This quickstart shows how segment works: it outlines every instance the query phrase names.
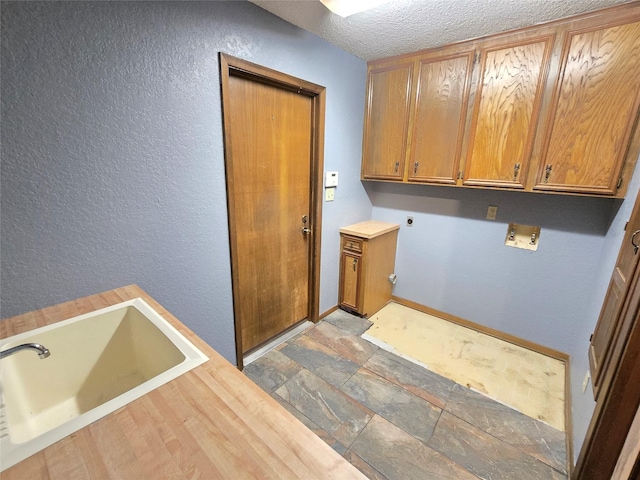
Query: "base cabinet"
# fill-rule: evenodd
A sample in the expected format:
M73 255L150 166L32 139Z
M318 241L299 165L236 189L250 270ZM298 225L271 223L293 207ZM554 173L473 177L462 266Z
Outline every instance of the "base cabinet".
M388 277L394 273L396 248L399 225L376 221L367 221L345 227L340 229L341 239L340 276L339 291L339 306L348 311L364 316L370 316L379 310L391 300L393 286Z

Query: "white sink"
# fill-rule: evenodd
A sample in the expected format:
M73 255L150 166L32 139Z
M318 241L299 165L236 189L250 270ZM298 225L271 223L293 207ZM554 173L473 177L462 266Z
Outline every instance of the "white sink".
M0 392L2 396L0 427L0 472L85 426L205 362L208 358L145 302L139 298L1 340L0 351L25 343L40 343L51 351L49 358L41 359L34 350L21 351L0 361Z

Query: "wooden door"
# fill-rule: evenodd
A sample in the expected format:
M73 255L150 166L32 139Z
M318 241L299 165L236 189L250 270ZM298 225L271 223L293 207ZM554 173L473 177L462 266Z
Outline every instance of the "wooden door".
M322 172L320 144L322 139L323 88L231 57L221 55L223 78L223 101L227 187L234 302L239 363L242 355L305 319L317 320L317 304L320 209L318 172Z
M470 51L461 54L423 59L419 62L417 95L413 127L408 179L410 181L445 184L456 184L458 178L461 150L466 118L474 51Z
M640 22L595 29L570 32L563 53L561 77L550 110L554 112L546 138L545 154L540 164L535 189L610 195L614 195L621 180L621 174L628 144L640 103Z
M594 392L597 399L600 390L603 374L611 360L611 356L615 339L622 333L620 319L623 305L629 289L630 282L637 267L640 259L640 250L633 245L640 245L640 195L638 195L631 217L626 227L626 232L609 285L600 316L590 343L589 354L590 367Z
M391 66L371 68L368 73L367 98L364 127L362 175L363 179L403 180L406 151L410 109L413 62L406 62Z
M468 157L464 174L464 185L469 185L524 188L538 120L553 40L551 35L522 43L480 50L481 63L479 87L476 94Z

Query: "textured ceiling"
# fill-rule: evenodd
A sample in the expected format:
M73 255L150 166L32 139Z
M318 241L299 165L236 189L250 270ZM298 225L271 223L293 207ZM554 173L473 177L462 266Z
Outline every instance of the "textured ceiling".
M344 18L332 13L318 0L248 0L291 23L298 26L367 61L438 46L569 16L627 2L623 0L393 0L372 10Z

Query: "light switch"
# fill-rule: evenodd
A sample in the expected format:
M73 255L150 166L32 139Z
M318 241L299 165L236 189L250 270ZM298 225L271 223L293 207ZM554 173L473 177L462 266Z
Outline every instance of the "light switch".
M325 188L330 187L337 187L338 185L338 172L336 171L328 171L327 173L326 171L325 184Z
M486 219L490 220L494 220L496 219L498 207L496 206L490 205L488 208L487 212Z

